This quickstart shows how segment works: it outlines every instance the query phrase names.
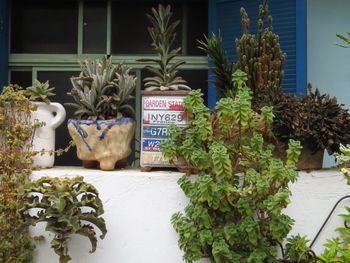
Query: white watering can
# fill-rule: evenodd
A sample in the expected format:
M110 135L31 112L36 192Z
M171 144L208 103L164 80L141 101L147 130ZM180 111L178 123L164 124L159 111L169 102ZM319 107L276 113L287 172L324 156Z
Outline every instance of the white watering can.
M49 104L42 102L31 102L38 106L37 110L32 112L31 121L34 122L43 122L46 124L44 126L36 129L33 140L33 151L41 151L43 148L45 151L51 151L55 150L55 129L65 120L66 114L65 108L59 103L53 102ZM55 154L50 154L46 152L42 155L38 154L33 157L34 165L43 168L48 168L54 166Z

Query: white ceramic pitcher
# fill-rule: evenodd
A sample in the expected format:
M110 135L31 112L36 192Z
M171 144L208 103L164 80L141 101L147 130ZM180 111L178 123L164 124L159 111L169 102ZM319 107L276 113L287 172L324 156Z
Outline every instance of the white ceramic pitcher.
M41 102L32 102L38 106L37 110L33 112L31 117L33 122L44 122L45 124L43 127L37 128L34 135L33 144L33 151L39 151L43 149L46 151L50 151L55 150L55 129L64 121L66 116L66 112L63 106L59 103L51 102L53 103L48 104ZM54 167L55 154L50 155L46 152L42 155L38 154L33 157L34 162L33 166L38 166L42 168Z

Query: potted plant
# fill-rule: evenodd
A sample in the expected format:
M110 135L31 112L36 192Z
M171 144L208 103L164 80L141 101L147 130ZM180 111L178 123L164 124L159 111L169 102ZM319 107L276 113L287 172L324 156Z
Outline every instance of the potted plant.
M43 177L35 181L27 183L21 190L21 198L18 206L18 210L22 219L21 228L17 231L20 233L29 226L34 226L40 222L47 222L46 230L51 232L54 236L51 242L51 246L59 257L59 263L66 263L72 259L68 254L68 243L72 235L76 234L88 237L92 245L91 254L96 250L97 242L96 233L93 226L96 226L101 232L100 238L103 239L107 232L105 221L101 216L104 212L102 202L99 197L99 193L94 186L83 181L83 177L67 178L57 178ZM34 215L32 209L39 209Z
M185 195L189 198L189 203L183 212L179 212L173 215L172 223L179 236L179 246L185 252L183 257L186 262L195 262L203 258L207 258L212 262L277 262L277 245L283 242L293 225L293 219L283 213L283 209L288 205L291 192L288 187L289 183L296 181L298 174L295 170L301 147L299 142L291 140L287 152L287 162L273 157L272 152L273 146L265 143L258 123L263 122L265 126L264 132L268 132L273 121L272 107L264 107L258 116L252 109L250 90L245 83L243 74L236 74L234 83L237 90L236 97L221 98L218 102L213 112L205 106L199 90L192 91L185 99L185 108L189 116L188 126L184 130L174 126L170 128L171 137L163 143L163 153L171 160L181 157L187 162L187 174L180 178L178 182ZM192 178L187 177L195 169L198 174Z
M151 131L158 130L166 131L169 124L185 125L186 121L186 117L183 110L183 100L190 90L182 76L178 76L178 68L186 62L182 60L176 59L181 49L180 47L174 48L173 46L176 35L175 31L181 20L172 21L173 14L170 5L164 6L159 4L157 9L152 7L152 15L146 14L152 26L147 28L152 39L152 49L157 53L157 58L150 58L140 59L141 62L151 63L144 68L155 76L143 78L145 89L141 91L142 99L142 109L141 146L142 144L140 160L141 171L149 171L154 167L167 167L172 166L164 157L159 147L153 147L153 145L158 145L167 135L161 132L155 136L151 135Z
M33 151L42 152L33 157L33 165L38 167L45 168L54 167L55 135L55 129L65 120L66 112L63 106L59 103L50 101L49 97L54 96L53 87L50 88L49 81L42 83L35 79L34 85L30 87L26 88L26 94L33 104L37 106L36 110L32 112L31 118L33 122L40 122L44 124L35 130L35 133L33 139Z
M153 50L158 54L158 58L151 58L139 59L140 62L155 63L157 66L149 65L144 68L156 76L150 77L144 79L146 91L164 91L191 90L186 84L186 81L181 78L178 74L178 67L186 63L183 60L173 61L178 55L181 50L181 47L172 49L172 46L176 37L175 29L180 24L180 20L171 22L172 14L170 5L164 6L159 3L158 10L152 8L152 15L147 14L147 16L152 25L148 29L149 33L153 41L152 46Z
M103 58L94 60L88 59L80 63L81 69L80 77L72 77L71 80L73 87L68 94L72 96L76 103L67 103L64 105L76 108L75 115L76 119L68 119L68 129L71 136L77 147L77 155L79 159L89 161L98 161L102 170L114 170L116 162L129 156L131 152L130 144L135 132L134 108L128 102L133 98L132 93L136 85L136 77L130 74L131 68L122 63L112 64L112 58L105 56Z
M263 106L273 106L275 116L272 128L275 136L270 142L276 145L275 155L286 159L285 152L289 139L299 140L303 147L297 166L298 169L318 169L322 168L324 150L327 149L328 153L338 152L340 143L346 144L350 142L350 136L346 132L350 127L350 116L347 110L343 108L343 104L338 104L336 98L332 98L328 95L321 94L317 89L314 93L309 85L308 94L297 96L283 93L281 86L284 74L284 67L286 55L281 49L278 36L272 32L272 17L268 15L268 1L264 0L259 10L258 29L257 34L251 34L249 30L249 18L244 8L241 9L243 32L242 38L236 39L236 47L238 58L237 64L233 64L228 61L226 54L222 47L222 39L214 35L211 39L206 38L204 41L200 41L201 48L206 51L214 66L214 72L216 76L216 81L215 85L223 96L234 96L237 91L229 80L233 68L239 68L248 75L247 85L253 91L252 107L259 114ZM267 17L268 27L263 25Z

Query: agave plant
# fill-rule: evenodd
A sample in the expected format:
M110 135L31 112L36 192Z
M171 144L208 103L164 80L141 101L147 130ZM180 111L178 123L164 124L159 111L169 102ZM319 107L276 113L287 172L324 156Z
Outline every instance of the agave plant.
M33 86L26 88L28 98L33 101L44 102L48 104L50 103L50 101L49 97L55 95L55 93L51 92L56 88L52 87L50 89L49 81L47 81L44 83L39 82L41 81L35 80Z
M159 58L153 59L140 59L141 62L147 62L156 63L158 67L149 65L144 68L156 76L144 78L146 90L191 90L186 84L187 82L179 76L177 76L178 72L178 67L186 63L182 60L176 62L172 62L175 57L179 54L180 48L170 49L176 37L176 32L173 32L179 24L180 20L171 23L172 14L170 5L165 7L159 3L158 10L152 8L153 16L148 14L146 15L153 26L147 28L153 41L152 46L154 51L158 53Z
M134 117L135 114L134 109L131 105L127 104L133 98L132 93L136 85L136 77L130 74L131 68L122 63L112 64L112 58L105 56L101 59L91 60L90 59L80 62L81 72L79 77L72 77L71 80L73 87L69 93L74 99L76 103L67 103L64 105L73 107L77 109L74 114L77 119L102 120L119 118L124 117Z
M51 232L55 235L51 242L51 246L59 257L59 263L66 263L72 259L68 254L68 242L72 234L77 234L88 237L92 245L91 254L96 250L97 240L95 231L93 225L97 227L101 232L100 238L103 239L107 232L104 219L100 216L104 213L102 203L99 197L99 194L95 187L83 181L83 177L67 178L58 178L42 177L39 180L26 184L21 191L22 198L21 198L18 210L22 219L21 230L25 229L30 225L34 226L40 222L47 222L46 230Z

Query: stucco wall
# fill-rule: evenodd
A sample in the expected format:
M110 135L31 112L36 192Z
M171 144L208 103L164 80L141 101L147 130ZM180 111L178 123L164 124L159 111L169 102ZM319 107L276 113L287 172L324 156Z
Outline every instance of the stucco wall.
M350 0L307 0L308 5L307 36L307 65L308 82L312 83L314 88L319 88L322 92L330 94L337 97L340 102L345 104L348 109L350 106L350 49L341 48L332 44L339 41L335 33L345 34L350 31ZM326 156L324 166L327 167L334 165L334 159Z
M86 238L76 236L71 240L69 248L74 263L182 263L182 254L177 245L178 236L169 222L173 213L183 209L187 205L187 200L176 182L182 174L176 172L162 171L147 173L142 173L138 170L129 170L106 172L76 168L55 168L33 172L32 179L37 179L43 176L71 176L83 175L86 181L95 185L99 191L105 210L104 217L106 221L108 232L104 240L99 240L97 251L89 255L90 245ZM294 228L292 232L308 235L311 240L316 233L337 199L350 192L350 186L347 186L342 176L336 170L323 170L310 173L300 173L300 180L291 187L293 194L291 203L286 212L296 220ZM49 247L50 237L44 230L44 224L32 229L32 235L44 235L47 241L43 244L37 244L34 263L58 262L58 258ZM321 251L325 239L331 237L335 228L342 225L341 219L334 215L315 247L316 251ZM335 213L338 214L343 211L343 205L347 203L350 207L350 202L344 201L341 206Z

